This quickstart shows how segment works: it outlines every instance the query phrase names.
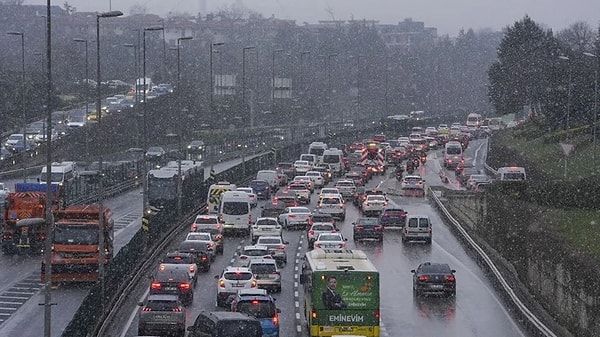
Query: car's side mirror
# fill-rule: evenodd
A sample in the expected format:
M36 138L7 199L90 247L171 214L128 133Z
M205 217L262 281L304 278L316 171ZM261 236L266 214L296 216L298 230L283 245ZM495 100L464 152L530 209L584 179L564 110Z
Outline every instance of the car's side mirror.
M283 241L283 243L287 245L288 243L289 245L289 241Z
M411 273L415 273L417 272L413 269L412 271L411 269Z
M279 308L276 309L277 313L281 313L281 309Z
M452 269L451 271L452 273L456 273L456 270Z
M144 306L144 303L142 302L138 302L137 305L140 306Z

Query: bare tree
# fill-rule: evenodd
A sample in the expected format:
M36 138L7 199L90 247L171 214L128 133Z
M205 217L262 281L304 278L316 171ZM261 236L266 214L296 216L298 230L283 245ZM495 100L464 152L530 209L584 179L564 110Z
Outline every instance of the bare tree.
M583 52L591 50L594 48L595 33L588 23L584 22L577 22L571 25L567 29L560 31L557 35L557 39L568 48L579 52Z

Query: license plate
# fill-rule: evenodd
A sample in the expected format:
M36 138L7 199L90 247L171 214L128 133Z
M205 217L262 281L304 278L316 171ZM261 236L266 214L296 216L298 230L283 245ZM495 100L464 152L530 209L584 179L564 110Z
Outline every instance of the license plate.
M236 288L242 288L245 286L242 284L233 284L232 286Z
M437 284L434 284L430 285L430 288L436 289L440 289L443 288L443 285Z
M164 289L167 291L174 291L178 289L175 287L165 287Z
M267 228L261 228L261 231L271 231L271 229Z

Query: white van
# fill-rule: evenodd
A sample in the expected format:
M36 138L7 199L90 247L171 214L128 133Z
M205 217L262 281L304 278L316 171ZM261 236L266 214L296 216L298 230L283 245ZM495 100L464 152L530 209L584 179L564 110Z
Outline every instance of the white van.
M497 178L501 181L525 181L526 179L526 175L525 168L521 167L500 167L497 171Z
M221 196L221 201L219 211L220 219L223 226L223 230L226 232L243 232L249 235L252 222L250 200L248 194L242 191L226 191Z
M260 180L267 181L269 184L273 193L276 191L279 185L279 177L277 171L273 170L261 170L259 171L258 171L256 176L256 180Z
M449 141L445 146L443 154L443 166L447 168L456 168L463 160L463 152L461 143L457 141Z
M76 178L77 174L76 163L74 162L67 161L63 162L55 162L51 164L50 182L54 183L63 184L66 182L71 182ZM47 166L43 166L41 172L40 176L37 180L41 183L46 183L47 175Z
M343 151L339 149L335 148L330 148L323 152L323 164L329 164L333 174L337 176L342 176L344 166L343 161Z
M219 207L221 199L222 194L228 191L235 191L237 188L235 184L232 184L226 181L223 181L210 185L207 197L207 212L210 214L215 214L219 212Z
M322 142L312 142L309 146L309 154L313 154L317 156L317 162L320 163L322 162L324 154L324 151L327 150L328 146L326 143Z

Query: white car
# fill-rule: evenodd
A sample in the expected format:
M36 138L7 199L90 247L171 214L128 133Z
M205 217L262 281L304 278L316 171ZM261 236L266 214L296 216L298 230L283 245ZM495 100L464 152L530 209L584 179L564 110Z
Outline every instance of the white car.
M216 307L229 307L231 301L235 295L237 295L238 290L242 289L257 288L257 282L251 270L246 267L227 267L218 280L217 289L217 294Z
M296 200L305 204L310 204L311 199L310 195L311 193L307 186L306 182L304 181L297 181L295 182L291 182L288 186L288 190L294 192L296 197Z
M334 187L335 188L322 188L319 195L319 200L323 198L324 195L333 194L339 195L339 196L343 198L338 189Z
M343 238L343 236L339 233L323 233L319 235L314 243L314 248L331 249L343 249L346 247L346 243L347 239Z
M382 212L387 205L387 200L385 196L381 195L368 195L362 205L362 210L363 214L367 214L374 213L378 214Z
M254 259L266 259L273 258L271 252L269 251L269 247L262 245L253 245L249 246L245 246L242 250L238 252L238 266L247 267L250 261Z
M314 247L314 243L319 235L323 233L337 233L338 231L334 223L324 222L317 223L313 223L313 224L308 231L307 237L308 241L308 248L311 249Z
M249 202L252 208L257 207L258 202L258 198L256 194L257 193L254 193L253 189L249 187L239 187L235 190L247 193L249 198Z
M422 179L420 175L406 175L402 180L401 185L401 189L423 189L425 188L424 184L424 180Z
M310 177L314 184L315 188L322 188L325 184L325 180L322 175L321 172L317 171L308 171L305 176Z
M298 175L303 175L307 172L311 170L312 166L308 161L304 160L298 160L294 162L293 166L295 167L297 176Z
M331 214L331 216L339 219L344 222L346 214L346 209L344 199L338 194L330 194L328 195L326 194L321 197L317 206L319 213L324 213Z
M212 214L214 215L210 215L206 214L207 215L198 215L194 221L190 228L190 232L195 232L200 231L199 228L204 227L209 227L214 228L221 229L220 226L221 226L219 220L218 215Z
M307 184L307 186L311 193L313 193L315 188L315 184L312 178L308 176L296 176L293 180L294 182L301 181L306 182Z
M265 217L259 217L251 227L251 238L253 242L257 240L260 236L282 236L282 227L279 222L277 218Z
M347 199L351 199L355 196L356 188L354 181L350 180L338 180L338 181L335 186L339 191L342 196Z
M204 242L206 243L208 252L211 254L211 261L214 261L216 257L216 244L212 239L212 237L211 233L205 232L191 232L189 233L188 233L185 240L188 241L199 241Z
M291 227L303 229L307 229L310 225L311 219L311 211L306 207L286 207L283 212L278 219L285 229L290 229Z

